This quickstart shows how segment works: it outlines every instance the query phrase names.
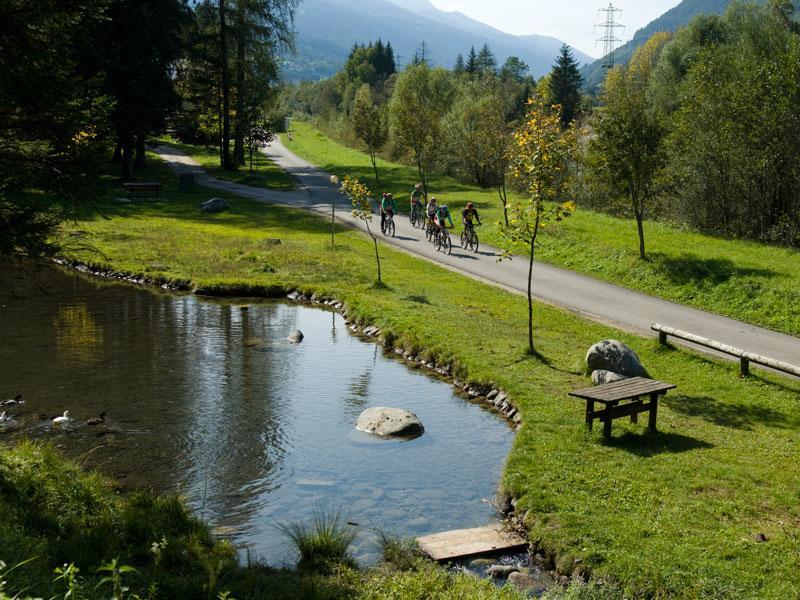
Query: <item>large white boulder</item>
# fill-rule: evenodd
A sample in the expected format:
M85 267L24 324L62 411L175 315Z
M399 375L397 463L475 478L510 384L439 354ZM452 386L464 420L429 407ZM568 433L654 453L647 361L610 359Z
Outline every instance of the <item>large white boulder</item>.
M629 347L620 341L611 339L602 341L592 346L587 352L586 359L590 372L598 370L609 371L627 377L649 377L647 370L643 367L637 354Z
M356 426L357 430L364 432L387 437L412 437L421 435L424 431L424 427L416 415L408 411L395 408L375 407L364 410L358 418Z

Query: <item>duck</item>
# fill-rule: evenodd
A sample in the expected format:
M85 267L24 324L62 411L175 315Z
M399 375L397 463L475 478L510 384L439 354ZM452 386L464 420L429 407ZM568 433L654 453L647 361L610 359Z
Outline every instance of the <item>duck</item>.
M7 413L6 411L2 411L1 413L0 411L0 423L7 423L11 418Z
M105 423L106 419L105 420L106 412L101 412L98 417L91 418L86 421L87 426L94 426L99 425Z
M0 403L0 407L12 406L17 405L24 404L24 400L21 394L16 394L15 398L6 400Z
M65 410L62 416L56 417L52 420L53 427L59 427L68 424L71 420L68 410Z

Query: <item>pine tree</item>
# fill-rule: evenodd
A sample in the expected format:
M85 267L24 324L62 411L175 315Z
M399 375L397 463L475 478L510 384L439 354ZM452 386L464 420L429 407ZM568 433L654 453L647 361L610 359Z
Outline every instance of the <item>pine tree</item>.
M470 51L467 62L466 67L466 72L472 75L473 74L477 73L478 69L477 60L477 56L473 45Z
M496 74L497 63L496 58L488 45L489 44L484 44L477 56L476 65L476 72L482 75Z
M466 69L464 60L463 55L459 53L456 60L455 65L453 70L455 74L460 75L464 73Z
M396 73L396 64L393 47L392 48L391 42L387 42L385 48L387 67L387 75L390 75Z
M565 43L560 49L560 53L550 75L550 92L552 103L560 106L560 115L562 127L566 128L579 114L581 99L580 89L582 82L577 61L575 60L570 47Z

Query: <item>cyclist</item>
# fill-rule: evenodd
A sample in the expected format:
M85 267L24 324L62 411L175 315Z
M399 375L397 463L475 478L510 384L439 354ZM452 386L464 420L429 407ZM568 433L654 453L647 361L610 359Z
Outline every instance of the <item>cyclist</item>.
M450 224L450 228L453 228L454 226L449 208L446 204L442 204L437 208L436 213L436 224L440 230L447 228L447 220Z
M417 183L414 188L411 194L410 200L411 208L411 214L414 215L414 214L421 215L423 211L423 202L424 194L422 190L422 183Z
M473 224L473 220L477 220L478 225L482 225L477 209L475 207L474 203L470 202L467 205L466 209L462 211L462 223L466 230L472 230L474 226Z
M437 201L436 197L431 197L431 198L427 206L427 215L429 223L434 223L436 214L438 207Z
M396 209L396 204L393 195L390 193L384 193L382 198L381 205L381 231L384 232L385 226L386 216L389 215L393 216Z

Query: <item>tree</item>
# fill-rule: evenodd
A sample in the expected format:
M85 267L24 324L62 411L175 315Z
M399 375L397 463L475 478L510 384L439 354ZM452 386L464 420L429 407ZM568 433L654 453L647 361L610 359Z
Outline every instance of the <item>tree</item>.
M581 99L580 89L582 82L577 61L575 60L571 49L567 44L563 44L556 62L551 71L549 85L551 100L553 104L560 106L560 116L562 127L566 128L576 117L580 109Z
M466 72L471 75L475 75L478 71L477 56L474 46L470 49L466 65Z
M500 78L505 81L514 81L518 83L523 83L529 72L529 67L521 58L514 56L510 56L502 66L500 72Z
M466 67L463 55L459 53L456 60L453 70L454 74L459 75L463 75L466 71Z
M261 118L248 123L248 129L244 137L244 142L248 149L249 157L250 171L253 172L253 157L260 149L273 141L275 137L275 133L270 125L265 119Z
M637 50L627 67L617 66L607 74L602 99L605 105L591 148L598 158L598 162L613 188L623 192L628 198L636 220L639 239L639 253L641 260L646 258L643 222L647 205L654 195L654 182L666 159L663 146L664 129L649 102L647 92L652 72L664 45L669 39L668 33L654 35L643 47Z
M410 152L414 163L417 168L426 198L430 174L440 160L444 150L442 127L443 115L447 114L453 99L454 93L453 83L448 73L442 68L432 69L425 64L410 66L398 77L389 107L392 136L399 148Z
M388 126L385 111L374 103L369 85L365 84L359 89L356 95L351 112L351 120L355 134L366 146L374 169L376 184L376 189L380 189L379 175L376 162L377 158L377 153L385 144L388 138Z
M488 44L484 44L477 56L475 60L475 73L483 76L496 74L497 62L496 58Z
M513 135L512 146L510 154L512 175L526 187L528 197L524 200L515 200L511 207L511 217L509 225L502 228L505 240L503 258L510 258L512 250L524 245L528 254L529 263L527 289L528 311L528 349L531 354L536 354L533 337L533 314L532 275L537 239L542 227L552 221L561 221L575 209L571 202L551 205L561 199L566 182L565 171L567 161L571 158L575 145L574 130L562 131L559 114L540 103L532 103L525 121Z
M341 187L341 191L351 200L353 207L353 217L364 222L369 236L373 239L377 270L377 283L382 286L381 266L377 238L372 232L370 227L370 223L372 219L372 210L370 201L371 193L369 189L357 179L352 179L347 175L342 182Z

